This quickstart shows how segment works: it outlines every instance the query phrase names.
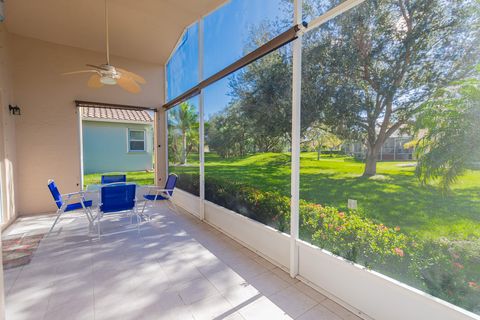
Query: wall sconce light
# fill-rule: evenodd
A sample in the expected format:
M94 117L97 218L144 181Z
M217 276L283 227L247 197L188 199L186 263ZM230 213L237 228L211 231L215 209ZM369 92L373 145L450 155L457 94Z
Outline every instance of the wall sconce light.
M9 111L11 115L21 115L21 111L19 107L15 105L16 106L9 105Z

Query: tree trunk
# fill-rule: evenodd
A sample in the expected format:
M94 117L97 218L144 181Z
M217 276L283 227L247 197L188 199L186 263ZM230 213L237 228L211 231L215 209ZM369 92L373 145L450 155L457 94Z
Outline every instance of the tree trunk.
M181 164L187 164L187 137L186 132L183 132L182 137L183 141L182 151L182 155Z
M370 144L367 149L366 157L365 162L365 168L363 174L364 177L368 177L376 175L377 164L378 148L375 146L371 147Z
M321 154L321 148L319 148L321 147L317 148L317 160L320 160Z

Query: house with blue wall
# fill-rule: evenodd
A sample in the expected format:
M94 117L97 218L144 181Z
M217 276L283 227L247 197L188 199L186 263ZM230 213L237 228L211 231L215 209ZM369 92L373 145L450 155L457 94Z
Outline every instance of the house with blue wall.
M95 173L116 172L145 171L149 171L153 169L153 155L154 129L153 112L142 110L130 110L92 106L92 107L81 107L82 123L83 151L83 168L85 174Z

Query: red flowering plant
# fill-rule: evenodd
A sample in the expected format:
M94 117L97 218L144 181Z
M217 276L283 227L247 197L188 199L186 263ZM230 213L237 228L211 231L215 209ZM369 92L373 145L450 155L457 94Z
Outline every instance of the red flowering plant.
M404 256L408 246L409 239L403 234L382 224L377 224L353 210L345 212L341 211L333 207L326 207L316 204L302 202L300 210L301 217L300 228L302 237L319 246L351 261L359 263L365 266L370 267L384 263L388 257L394 257L399 260Z
M438 297L470 310L480 310L480 274L480 241L452 240L444 238L439 240L425 240L410 267L416 267L417 276L423 280L424 290Z

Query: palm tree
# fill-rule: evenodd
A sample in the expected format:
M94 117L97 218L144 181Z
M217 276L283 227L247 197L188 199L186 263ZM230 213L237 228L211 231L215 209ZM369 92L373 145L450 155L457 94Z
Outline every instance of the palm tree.
M198 131L198 115L195 108L190 102L184 102L172 110L172 121L171 125L174 130L178 130L181 136L182 147L181 148L180 164L187 164L187 158L188 154L192 149L191 145L195 143L195 136L198 140L198 133L195 131ZM198 145L198 141L196 142Z

